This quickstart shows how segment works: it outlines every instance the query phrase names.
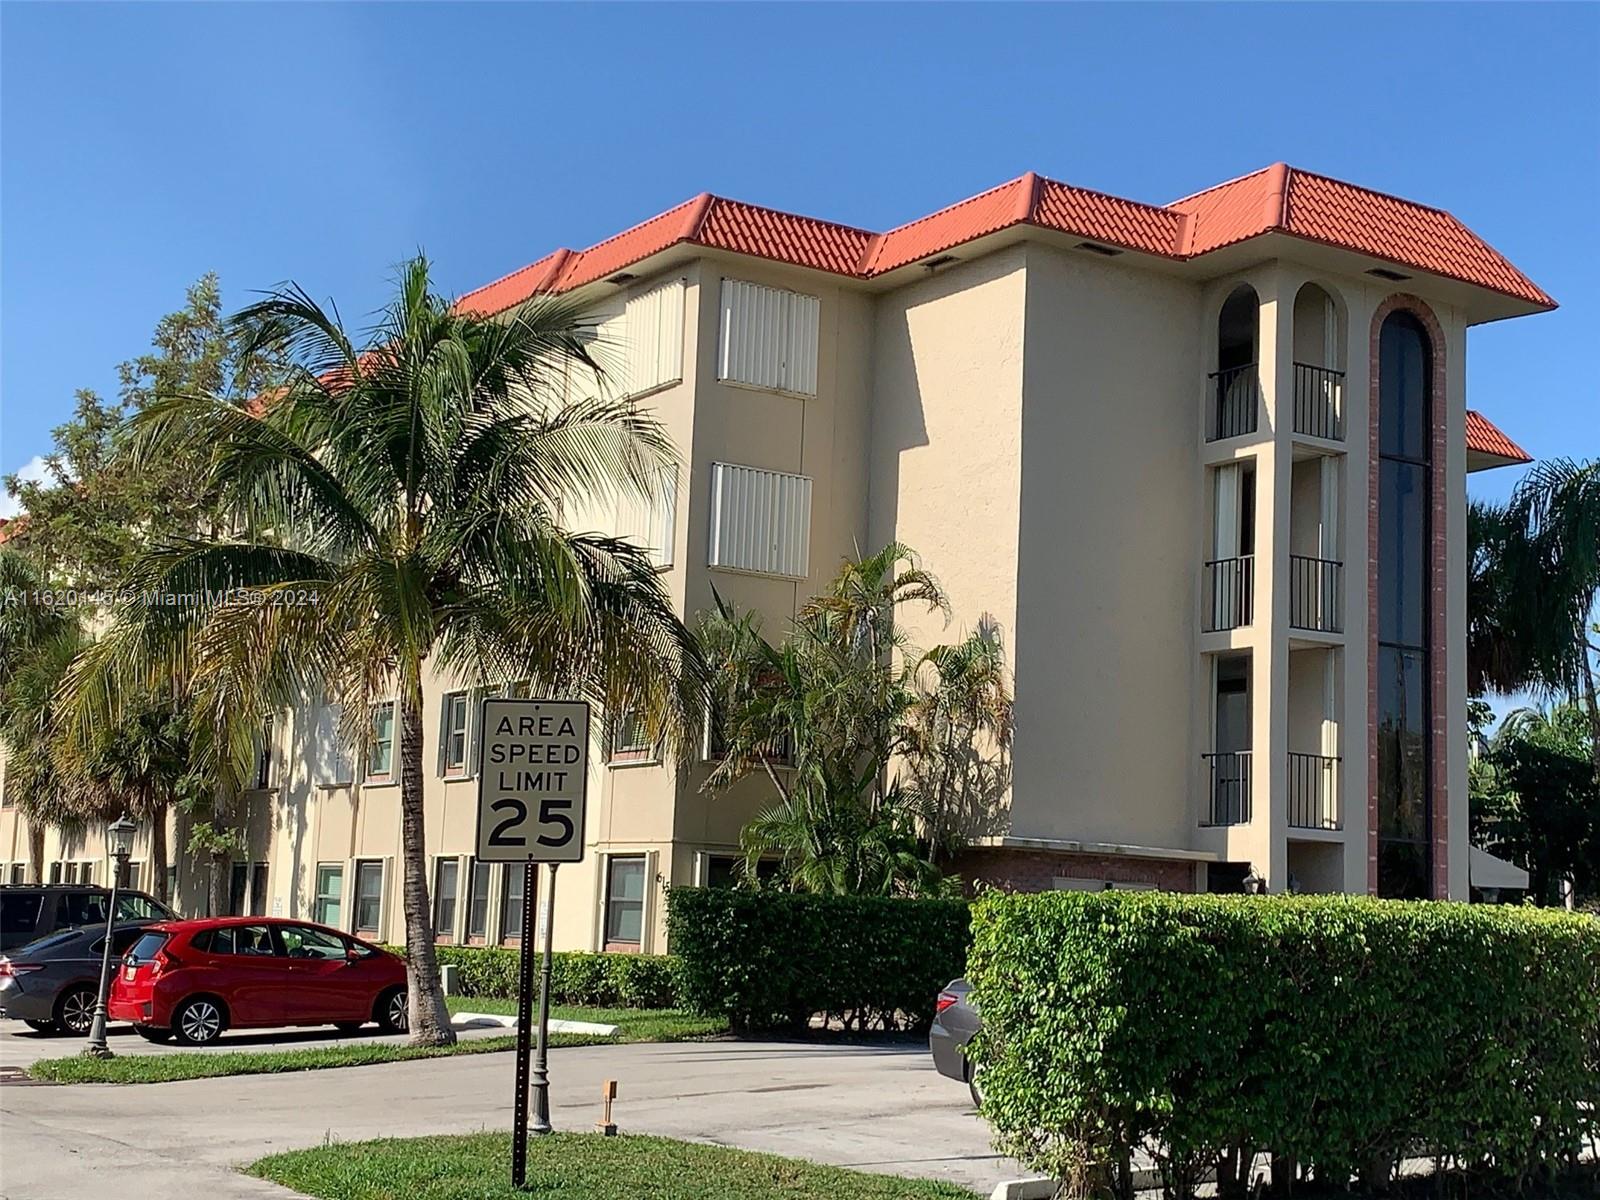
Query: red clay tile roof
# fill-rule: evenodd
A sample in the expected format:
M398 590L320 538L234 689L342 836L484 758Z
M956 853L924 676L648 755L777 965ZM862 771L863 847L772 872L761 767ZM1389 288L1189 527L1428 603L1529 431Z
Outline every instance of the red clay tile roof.
M1466 414L1466 445L1468 450L1491 455L1522 463L1533 462L1531 457L1486 418L1476 411L1468 410Z
M1286 233L1479 286L1549 309L1556 302L1449 213L1278 164L1161 207L1127 200L1028 174L882 234L703 194L584 251L560 250L457 301L463 312L495 313L540 292L562 292L611 276L673 245L687 242L861 279L872 278L998 231L1026 224L1180 261L1271 232Z

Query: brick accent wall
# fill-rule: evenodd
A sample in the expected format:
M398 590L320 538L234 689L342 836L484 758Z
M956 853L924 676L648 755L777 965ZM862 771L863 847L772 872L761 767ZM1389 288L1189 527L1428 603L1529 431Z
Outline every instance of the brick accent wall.
M1005 847L969 847L957 855L950 869L962 878L969 893L979 884L1010 891L1029 892L1052 890L1057 877L1145 884L1175 892L1195 892L1196 866L1188 861L1031 850Z
M1448 497L1447 484L1448 421L1445 336L1428 303L1413 295L1401 293L1389 297L1377 309L1371 322L1369 347L1368 614L1368 893L1378 893L1378 839L1377 816L1378 766L1377 716L1378 712L1378 619L1377 559L1379 543L1379 469L1380 335L1385 318L1397 311L1406 311L1418 319L1427 331L1433 351L1430 414L1431 419L1430 610L1429 614L1431 771L1430 778L1432 893L1436 899L1449 897L1448 809L1449 711L1447 676Z

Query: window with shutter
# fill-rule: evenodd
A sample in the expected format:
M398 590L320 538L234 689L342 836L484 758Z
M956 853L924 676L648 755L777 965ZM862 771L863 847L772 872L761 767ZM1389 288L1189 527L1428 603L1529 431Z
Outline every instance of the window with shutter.
M681 380L685 285L681 279L673 279L631 297L626 301L622 330L625 341L625 377L622 388L629 394L638 394Z
M721 293L719 379L808 396L816 395L819 317L819 298L737 280L723 279Z
M317 785L327 787L347 785L353 781L353 760L348 748L341 738L339 728L342 710L341 705L324 705L316 709L314 752L314 781Z
M809 574L809 529L812 481L807 477L724 463L712 464L710 567L802 578Z
M662 569L673 566L673 548L676 518L676 469L669 467L660 469L658 486L653 496L647 501L636 496L618 497L617 526L618 536L645 548L654 564Z

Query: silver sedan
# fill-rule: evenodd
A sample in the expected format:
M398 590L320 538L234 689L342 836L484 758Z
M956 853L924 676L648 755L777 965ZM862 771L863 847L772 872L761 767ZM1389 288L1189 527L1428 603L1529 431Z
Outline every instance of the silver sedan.
M975 1105L981 1105L981 1087L974 1067L967 1057L965 1047L981 1025L978 1013L970 994L972 986L963 978L958 978L942 990L936 1002L934 1019L929 1034L929 1045L936 1068L941 1074L967 1083Z

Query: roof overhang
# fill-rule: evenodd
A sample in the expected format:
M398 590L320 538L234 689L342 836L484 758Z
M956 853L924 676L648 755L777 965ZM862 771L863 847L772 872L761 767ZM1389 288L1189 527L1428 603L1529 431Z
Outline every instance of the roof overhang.
M1482 888L1527 890L1530 881L1528 872L1475 846L1470 846L1469 851L1469 879L1471 887Z

